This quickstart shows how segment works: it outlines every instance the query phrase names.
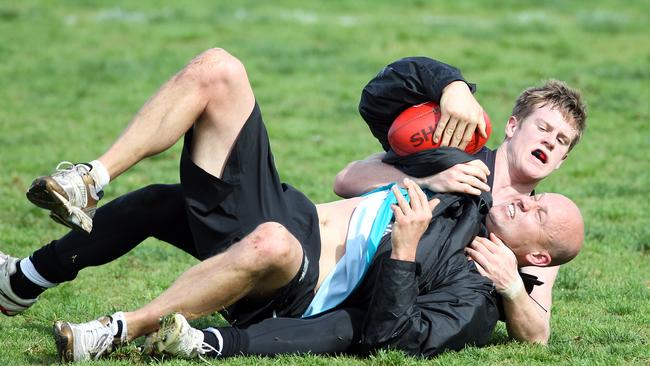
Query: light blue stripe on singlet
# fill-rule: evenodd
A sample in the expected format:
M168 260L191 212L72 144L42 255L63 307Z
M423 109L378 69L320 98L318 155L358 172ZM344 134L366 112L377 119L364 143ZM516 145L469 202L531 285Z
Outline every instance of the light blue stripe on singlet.
M358 286L369 267L388 226L393 218L393 212L390 205L397 203L396 197L390 190L394 183L374 190L364 195L369 200L383 199L378 208L376 202L368 201L362 201L353 215L356 219L355 223L351 221L346 242L346 252L323 282L309 306L302 316L304 318L317 315L333 308L343 302ZM375 215L369 233L362 227L357 225L363 225L364 217L369 221L369 215ZM409 198L405 189L400 188L400 192L409 203ZM368 237L364 240L359 240L359 236L365 235Z

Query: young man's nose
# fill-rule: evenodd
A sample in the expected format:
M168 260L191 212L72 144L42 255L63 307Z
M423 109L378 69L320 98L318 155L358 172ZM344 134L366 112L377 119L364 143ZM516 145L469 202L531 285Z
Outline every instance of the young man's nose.
M545 146L551 151L554 149L555 145L555 134L551 133L547 134L546 134L542 142L544 146Z

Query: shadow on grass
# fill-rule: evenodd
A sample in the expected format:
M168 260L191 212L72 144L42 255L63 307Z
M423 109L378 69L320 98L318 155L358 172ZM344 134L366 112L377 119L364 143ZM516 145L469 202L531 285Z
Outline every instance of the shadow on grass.
M46 347L38 347L36 348L30 348L24 351L25 357L29 364L38 364L47 365L60 363L54 346L54 352L52 352L52 348ZM52 325L43 324L43 323L27 322L23 325L25 329L38 334L50 335L51 345L54 345L54 339L51 337L52 333Z
M512 340L512 339L508 337L507 332L506 330L501 327L497 327L493 333L489 342L488 345L498 345L507 344L513 341Z

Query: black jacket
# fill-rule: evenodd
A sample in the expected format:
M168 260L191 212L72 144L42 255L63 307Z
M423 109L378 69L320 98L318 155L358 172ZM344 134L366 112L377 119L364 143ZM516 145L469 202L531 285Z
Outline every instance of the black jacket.
M380 142L386 152L390 149L387 136L390 126L394 120L402 111L411 106L429 101L439 103L444 88L452 82L458 80L465 81L459 70L453 66L425 57L409 57L394 62L383 68L363 89L359 106L359 112L368 125L372 133ZM467 83L471 91L475 92L476 88L475 84Z
M368 307L361 333L361 347L365 352L381 348L397 348L413 355L431 356L449 349L458 350L467 345L483 345L487 343L499 317L496 294L490 281L479 274L474 265L464 256L464 249L474 236L487 233L482 222L491 205L491 195L486 193L478 197L459 194L435 194L441 201L434 211L432 220L418 247L415 263L390 259L390 235L385 236L363 282L347 301L346 305ZM434 174L459 163L467 162L475 158L457 149L447 148L401 157L391 154L387 139L387 133L394 118L408 106L431 100L439 102L443 88L454 80L465 80L456 68L428 58L404 58L385 67L363 90L359 111L374 135L388 152L385 160L412 176L422 176Z

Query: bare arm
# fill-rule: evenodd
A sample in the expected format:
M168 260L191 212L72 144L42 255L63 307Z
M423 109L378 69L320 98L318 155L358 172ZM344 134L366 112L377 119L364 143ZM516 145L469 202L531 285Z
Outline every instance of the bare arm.
M358 196L371 190L393 182L401 182L407 175L391 165L383 163L382 159L385 153L374 154L363 160L354 161L350 163L336 175L334 186L334 191L339 197L348 198Z
M550 321L552 301L552 289L559 269L559 265L554 267L527 267L521 271L523 272L537 276L540 281L545 282L542 286L535 286L529 297L524 290L515 298L511 300L504 299L504 306L506 317L506 324L509 336L519 341L544 344L547 344L550 337Z
M508 333L513 339L524 342L546 344L550 336L550 313L552 301L552 289L559 267L527 267L522 271L537 276L544 284L534 288L530 296L526 292L522 281L517 271L517 262L513 252L495 236L491 235L491 240L484 238L476 238L467 249L468 254L475 262L479 271L494 282L496 290L502 295Z
M377 153L364 160L354 161L350 163L341 171L337 174L334 185L334 192L341 197L346 198L358 196L375 188L394 182L400 182L408 176L393 166L382 162L385 153ZM458 192L478 195L483 191L489 191L490 189L486 182L489 170L485 164L479 160L474 160L463 164L458 164L435 175L421 178L408 177L418 185L429 189L435 192Z

